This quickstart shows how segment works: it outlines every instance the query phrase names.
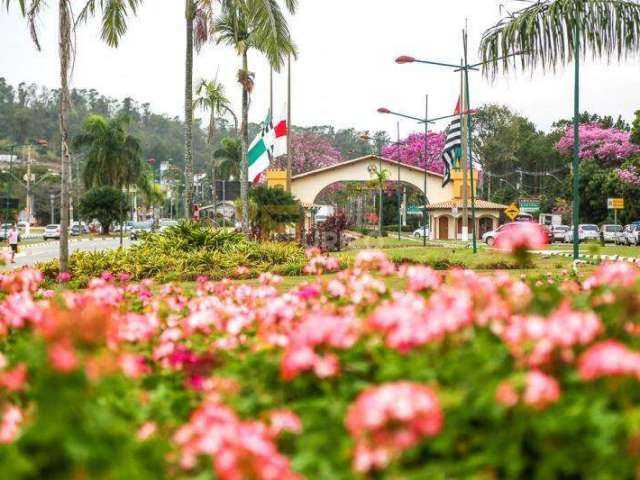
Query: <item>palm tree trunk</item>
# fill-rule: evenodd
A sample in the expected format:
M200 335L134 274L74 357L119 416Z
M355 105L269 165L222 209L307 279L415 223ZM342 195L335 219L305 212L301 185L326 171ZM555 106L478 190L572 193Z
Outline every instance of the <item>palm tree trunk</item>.
M240 176L241 174L241 183L240 187L242 211L242 228L245 233L248 233L249 224L248 197L248 135L248 111L249 107L247 87L243 84L242 87L242 112L241 135L241 140L242 150ZM246 48L242 53L242 68L246 75L248 75L248 62Z
M234 133L237 138L238 135L238 120L237 116L233 111L233 110L227 107L225 109L232 117L234 121Z
M71 186L70 182L71 164L69 146L69 136L66 123L66 115L70 107L70 95L68 82L71 54L71 21L68 0L59 0L59 41L60 79L61 86L60 95L59 128L61 139L61 200L59 256L60 272L68 272L68 259L69 255L68 238L70 211L70 196Z
M184 214L187 219L191 218L193 199L193 154L192 150L193 138L193 49L193 13L194 9L193 0L186 0L186 50L185 73L185 103L184 152L185 165L184 169L185 181L184 204Z

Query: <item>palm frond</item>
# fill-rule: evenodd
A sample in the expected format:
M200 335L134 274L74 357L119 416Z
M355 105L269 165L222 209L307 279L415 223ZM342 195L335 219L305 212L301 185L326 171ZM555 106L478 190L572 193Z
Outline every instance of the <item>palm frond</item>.
M573 61L574 53L576 23L579 27L580 54L584 56L590 51L595 58L602 57L609 60L613 58L622 59L627 55L640 49L640 4L633 0L539 0L534 4L510 14L484 33L481 41L480 52L483 62L487 62L484 67L486 73L493 76L499 71L506 71L516 68L519 64L521 68L528 69L539 66L545 69L553 69ZM516 52L521 53L517 57L503 58Z

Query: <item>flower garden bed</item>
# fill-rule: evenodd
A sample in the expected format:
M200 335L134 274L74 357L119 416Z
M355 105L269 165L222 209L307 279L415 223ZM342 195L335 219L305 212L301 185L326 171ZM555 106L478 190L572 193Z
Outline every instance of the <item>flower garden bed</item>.
M0 277L0 478L177 478L262 479L315 478L633 478L638 466L640 377L639 272L630 264L604 264L582 281L567 274L526 283L503 273L480 276L465 269L441 273L424 266L396 266L381 252L360 252L351 269L314 279L281 293L276 287L282 278L267 273L253 286L201 279L190 293L173 284L155 287L150 280L132 284L128 275L103 274L82 291L43 290L41 272L26 269ZM334 257L313 256L306 271L315 276L339 267ZM402 280L403 289L389 289L382 278Z

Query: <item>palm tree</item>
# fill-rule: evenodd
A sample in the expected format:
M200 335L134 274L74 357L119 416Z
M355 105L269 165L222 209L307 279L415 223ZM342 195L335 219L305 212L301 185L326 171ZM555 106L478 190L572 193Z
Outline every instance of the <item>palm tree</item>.
M194 106L201 108L203 110L209 110L209 121L207 142L209 146L212 171L213 200L214 210L216 202L216 192L215 188L216 182L216 160L214 156L213 143L214 142L216 115L220 116L227 112L231 114L235 120L237 127L237 118L230 106L230 102L226 96L224 90L224 86L215 79L210 81L201 80L196 90L198 96L194 102Z
M209 38L210 32L209 23L213 16L213 7L217 0L185 0L186 40L185 79L185 107L184 146L185 164L184 177L185 175L184 207L185 217L190 219L193 206L193 174L194 170L193 147L193 60L194 48L198 51Z
M68 234L70 214L71 172L71 163L67 117L71 105L69 85L70 75L75 49L73 31L75 24L95 15L98 9L102 14L102 23L101 37L110 46L117 47L120 39L127 29L126 19L130 12L135 14L142 0L86 0L77 20L73 18L72 0L58 0L58 49L60 73L60 106L58 120L61 139L61 209L60 220L61 226L59 259L61 272L68 271ZM21 14L27 17L29 30L33 41L37 49L41 49L37 28L37 22L41 12L46 5L45 0L0 0L0 5L4 4L7 9L13 4L18 4Z
M248 232L248 173L247 152L249 143L248 128L249 98L254 86L254 74L248 70L248 50L254 49L264 54L274 70L279 71L288 55L295 55L296 49L291 38L286 20L281 7L277 0L223 0L223 13L215 20L214 29L218 44L222 43L233 47L241 59L242 66L238 73L238 80L242 89L242 108L241 131L242 152L241 173L241 194L243 230ZM284 6L291 13L295 12L297 0L284 0Z
M630 0L539 0L533 4L511 14L484 33L480 47L486 71L493 76L499 71L509 71L518 65L513 52L519 53L521 68L532 68L539 65L545 68L555 68L573 61L575 66L574 110L573 206L574 240L574 259L579 257L578 233L579 213L579 120L580 116L579 95L579 60L589 51L596 57L601 57L622 59L630 53L640 49L640 4Z
M239 138L231 137L221 139L221 147L214 151L213 156L216 161L217 166L220 173L220 177L226 180L233 178L239 178L240 174L240 166L242 159L242 143Z

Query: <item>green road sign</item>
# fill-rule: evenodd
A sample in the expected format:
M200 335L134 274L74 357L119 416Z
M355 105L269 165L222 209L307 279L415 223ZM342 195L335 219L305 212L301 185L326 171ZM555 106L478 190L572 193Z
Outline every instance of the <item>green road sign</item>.
M525 200L520 200L520 211L526 213L532 213L540 211L540 200L532 199L529 199Z
M422 215L423 211L423 207L422 207L415 205L409 205L407 208L407 214L410 215Z

